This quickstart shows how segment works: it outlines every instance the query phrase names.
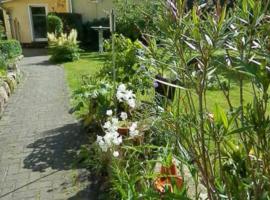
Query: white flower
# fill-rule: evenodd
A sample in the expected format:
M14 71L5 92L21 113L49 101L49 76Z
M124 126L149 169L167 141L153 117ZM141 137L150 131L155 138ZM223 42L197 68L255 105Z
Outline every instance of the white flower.
M112 125L113 124L109 121L107 121L103 126L104 129L109 129Z
M114 137L112 142L114 143L112 144L119 145L122 143L122 137L120 136L116 137Z
M134 131L137 127L137 122L133 122L129 129L130 131Z
M114 151L113 154L113 156L117 158L118 156L119 158L119 152L118 151Z
M112 119L112 123L114 126L118 126L119 121L118 118L113 117Z
M124 122L128 117L127 113L125 112L121 112L120 117Z
M120 145L123 141L122 142L122 138L119 134L117 130L118 130L118 127L119 123L118 118L112 118L111 121L107 121L103 126L104 130L105 128L105 133L104 137L98 136L97 137L97 143L103 152L107 152L108 150L109 149L116 145Z
M121 92L125 92L126 90L126 86L124 84L120 84L118 87L118 91Z
M130 131L130 136L133 137L138 136L139 135L139 131L137 130L133 130L135 131Z
M132 123L132 124L129 129L129 133L131 137L134 137L139 135L139 131L137 129L136 131L138 124L137 126L137 122L136 122Z
M123 102L124 94L121 92L117 92L116 96L119 102Z
M112 110L107 110L106 115L108 116L112 116L113 112Z
M246 44L245 37L241 37L243 38L241 40L243 45L245 45Z
M136 99L129 99L127 103L128 103L128 104L131 108L135 108L136 105L135 100Z
M108 145L105 141L103 137L99 136L97 136L97 142L103 152L107 152L108 148Z
M128 104L131 108L134 108L135 106L135 97L136 97L134 93L132 92L134 91L128 90L127 90L125 85L124 84L120 84L118 87L117 91L116 96L119 102L124 102Z

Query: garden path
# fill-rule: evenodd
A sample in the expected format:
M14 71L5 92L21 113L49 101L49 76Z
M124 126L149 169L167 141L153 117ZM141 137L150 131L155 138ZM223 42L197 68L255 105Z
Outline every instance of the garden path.
M24 77L22 81L11 98L0 122L0 200L29 200L33 199L38 200L76 200L91 199L87 191L88 184L86 172L82 169L74 169L74 162L76 153L83 141L86 142L85 137L79 125L69 113L68 96L64 75L64 71L62 67L50 64L46 55L39 55L40 51L32 50L25 53L26 57L21 62L21 69L24 73Z

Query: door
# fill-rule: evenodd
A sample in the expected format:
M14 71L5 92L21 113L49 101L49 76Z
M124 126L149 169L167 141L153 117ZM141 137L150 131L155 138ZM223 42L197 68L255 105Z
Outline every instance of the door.
M45 41L47 40L47 36L46 19L46 7L44 6L30 6L30 10L32 26L32 32L34 41Z

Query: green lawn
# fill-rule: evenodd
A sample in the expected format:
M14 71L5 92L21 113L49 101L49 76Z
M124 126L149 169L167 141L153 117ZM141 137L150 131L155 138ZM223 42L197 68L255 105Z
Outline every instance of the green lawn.
M79 87L81 83L82 77L84 75L92 75L99 71L101 68L105 60L105 54L100 54L96 52L86 52L81 54L81 58L77 61L65 63L64 66L66 73L66 77L71 91L73 91Z
M96 52L88 52L86 53L82 53L80 60L73 62L65 63L64 65L67 79L71 92L80 87L81 81L83 75L93 75L100 70L106 58L106 54L100 54ZM216 104L218 104L225 109L229 108L226 100L222 92L223 91L212 91L208 90L207 93L207 101L208 101L207 105L210 110ZM239 106L239 88L238 83L234 83L234 84L230 91L230 94L233 106ZM253 98L251 91L251 85L248 83L244 83L244 103L252 102ZM151 99L148 95L147 99ZM141 98L145 100L144 97Z

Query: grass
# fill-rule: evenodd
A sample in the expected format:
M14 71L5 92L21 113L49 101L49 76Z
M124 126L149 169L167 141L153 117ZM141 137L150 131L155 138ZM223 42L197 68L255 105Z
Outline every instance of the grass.
M80 87L82 78L82 76L87 75L93 75L98 72L101 68L105 60L106 56L105 54L100 54L96 52L86 52L81 54L81 58L77 61L65 63L64 66L66 73L66 77L70 90L73 91Z
M100 54L96 52L86 52L81 54L81 58L77 61L66 63L64 65L66 72L66 77L71 91L73 91L80 87L82 78L80 78L84 75L93 75L101 69L106 58L106 54ZM207 105L209 109L213 108L215 104L219 104L225 110L229 108L228 104L224 96L222 91L218 90L207 90ZM239 106L240 96L238 83L234 83L230 91L230 95L232 103L232 105L236 107ZM252 102L253 98L252 91L250 83L246 82L244 85L244 104ZM140 95L138 96L145 100L149 100L152 101L153 99L154 92L150 92L147 96L147 99L143 96Z

